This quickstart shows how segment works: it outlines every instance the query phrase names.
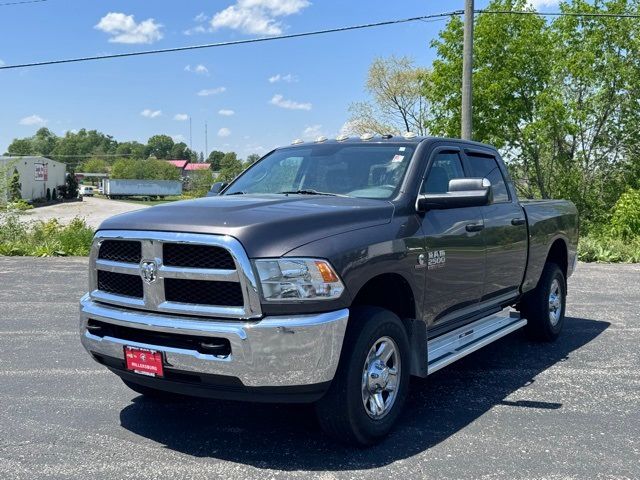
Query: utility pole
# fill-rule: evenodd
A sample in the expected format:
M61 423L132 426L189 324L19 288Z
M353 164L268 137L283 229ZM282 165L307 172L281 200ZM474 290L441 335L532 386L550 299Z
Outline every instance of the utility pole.
M209 158L208 157L208 134L207 130L208 126L207 127L207 122L205 122L205 159Z
M472 94L473 47L474 9L474 0L465 0L464 19L463 67L462 87L461 138L465 140L472 140L472 108L473 110Z

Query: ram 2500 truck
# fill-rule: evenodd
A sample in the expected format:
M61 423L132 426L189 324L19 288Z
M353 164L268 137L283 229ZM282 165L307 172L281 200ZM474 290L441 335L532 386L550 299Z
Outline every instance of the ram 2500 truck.
M109 218L97 230L90 255L90 291L80 301L80 331L82 343L91 356L118 376L134 391L150 397L181 395L270 402L314 402L322 428L341 441L363 445L376 443L390 431L404 404L411 376L423 377L522 327L534 338L549 341L558 337L564 322L567 280L575 268L578 221L575 205L561 200L520 201L499 153L488 145L452 139L406 136L319 138L316 142L298 143L272 151L228 184L215 184L212 197L158 206Z

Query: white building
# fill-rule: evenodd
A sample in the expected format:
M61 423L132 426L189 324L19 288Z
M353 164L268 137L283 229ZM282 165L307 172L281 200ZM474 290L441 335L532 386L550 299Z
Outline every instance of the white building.
M26 200L32 200L46 197L47 187L51 190L66 183L66 164L42 157L38 156L18 157L4 156L0 156L0 174L6 174L6 180L1 178L0 179L7 187L15 169L19 172L22 198Z

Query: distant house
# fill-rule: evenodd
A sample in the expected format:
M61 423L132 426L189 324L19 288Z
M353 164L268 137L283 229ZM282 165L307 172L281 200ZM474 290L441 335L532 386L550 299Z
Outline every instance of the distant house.
M65 184L66 180L66 164L43 157L39 156L26 156L22 157L0 156L0 175L7 177L5 178L0 178L0 182L8 185L8 181L16 169L19 173L21 186L21 195L24 200L31 200L45 198L47 189L51 190Z
M194 172L206 170L210 170L211 166L211 164L207 163L188 163L190 164L186 165L183 171L184 172L183 174L187 177L191 176Z
M184 171L186 167L189 163L189 160L165 160L169 163L175 167L181 170L181 173L184 177Z

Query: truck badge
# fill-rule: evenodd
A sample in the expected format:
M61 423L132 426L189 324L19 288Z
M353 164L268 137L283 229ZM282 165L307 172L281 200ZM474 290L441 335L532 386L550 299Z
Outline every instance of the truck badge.
M142 261L140 265L140 273L142 278L147 284L151 284L156 280L157 276L157 266L155 261Z
M446 250L435 250L428 252L428 263L427 261L428 269L430 270L444 267L446 260Z

